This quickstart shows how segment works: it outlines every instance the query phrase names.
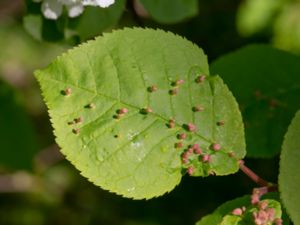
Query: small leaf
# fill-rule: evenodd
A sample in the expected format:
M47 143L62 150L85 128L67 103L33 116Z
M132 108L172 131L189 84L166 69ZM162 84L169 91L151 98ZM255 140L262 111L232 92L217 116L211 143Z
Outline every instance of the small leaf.
M224 56L212 63L211 69L213 73L219 73L228 85L230 89L236 97L242 112L245 126L247 149L247 156L252 157L270 157L279 153L284 134L294 114L300 107L300 103L299 99L300 93L300 57L265 45L252 45Z
M300 111L298 111L287 131L283 144L280 162L279 187L281 195L282 200L285 207L292 220L296 224L300 224L300 216L299 212L300 204L300 194L299 190L300 182L299 166L298 168L300 157Z
M190 1L182 0L163 0L165 1L157 0L141 0L142 5L143 4L145 8L153 18L155 20L161 23L176 23L181 21L187 18L192 17L198 14L198 1L196 0L188 0Z
M34 154L37 152L37 144L34 133L32 125L28 117L19 103L17 96L13 89L6 84L0 80L0 101L1 105L0 116L0 141L1 145L0 152L0 167L6 167L10 169L32 169L32 162Z
M236 172L238 168L238 162L245 154L245 147L242 121L236 102L226 86L218 76L209 76L207 60L202 50L186 40L171 33L146 29L126 29L107 34L70 51L57 59L45 70L36 72L48 107L58 143L69 160L81 171L82 175L103 188L125 196L137 199L156 197L170 191L179 183L183 173L187 171L193 176L224 175ZM197 144L198 149L186 154L189 145ZM196 82L197 76L205 74L206 79L200 83ZM203 111L195 112L193 107L199 104L203 107ZM210 149L215 142L221 146L219 150ZM218 126L217 121L225 120L224 126ZM74 123L74 118L82 118L81 123ZM186 134L184 140L177 138L182 133ZM176 95L169 94L172 89L177 89ZM155 92L148 91L154 84L156 88ZM187 162L183 163L183 155L187 155ZM203 163L204 154L210 159ZM203 155L198 154L201 150Z

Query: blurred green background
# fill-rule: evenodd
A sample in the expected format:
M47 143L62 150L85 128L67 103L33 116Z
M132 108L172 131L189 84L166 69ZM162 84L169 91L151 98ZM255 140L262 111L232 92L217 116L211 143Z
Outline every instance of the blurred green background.
M90 8L80 18L68 19L64 16L57 21L44 20L40 12L40 5L30 1L14 0L0 0L0 142L0 224L8 225L181 225L193 224L203 216L213 211L217 206L226 201L250 193L255 184L240 172L234 175L223 177L196 178L184 177L182 182L174 191L159 198L146 201L136 201L122 198L96 187L80 175L70 163L61 156L55 142L46 108L43 102L38 85L33 76L33 71L46 66L58 55L75 45L105 31L126 26L137 26L159 28L177 33L194 42L203 49L208 56L210 63L222 55L251 43L266 43L299 55L300 49L300 1L284 0L250 0L246 1L234 0L201 0L185 9L174 7L175 13L166 18L164 9L152 12L150 1L142 1L150 5L147 13L137 1L120 1L112 9L102 10ZM278 168L278 154L270 159L246 159L247 165L270 182L277 182ZM187 14L178 14L182 10L187 10Z

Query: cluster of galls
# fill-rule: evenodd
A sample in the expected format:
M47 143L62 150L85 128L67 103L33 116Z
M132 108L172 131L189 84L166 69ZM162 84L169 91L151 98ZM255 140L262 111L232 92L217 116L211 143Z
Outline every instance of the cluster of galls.
M261 202L260 197L268 192L268 188L267 187L263 187L261 188L257 188L253 189L253 192L251 196L251 204L258 207L259 210L257 212L253 212L253 219L256 225L265 225L269 224L282 225L282 219L278 218L275 218L275 209L273 208L269 208L268 206L268 202L263 200Z
M187 169L187 173L191 176L194 174L195 170L194 166L192 164L195 159L200 161L203 163L207 163L207 164L211 163L211 154L207 153L204 153L202 149L199 144L195 143L196 144L189 145L187 149L182 153L181 158L182 162ZM212 150L216 152L220 150L221 148L220 144L214 143L210 146L210 150ZM175 148L176 146L178 149L179 144L183 142L179 142L175 144ZM213 174L212 170L209 174L213 175ZM180 147L183 147L183 144L181 144Z
M251 205L252 203L251 209L253 206L258 210L256 210L252 212L252 216L253 222L257 225L267 225L271 224L278 225L282 225L282 221L283 222L281 218L275 218L275 214L276 212L274 208L269 207L268 200L260 200L261 196L267 193L268 192L268 188L266 187L262 187L264 188L255 188L253 191L251 198ZM244 205L243 207L234 209L231 214L238 216L242 216L244 215L246 211L246 207Z
M282 219L278 218L275 218L275 209L273 208L269 208L268 206L268 202L266 201L260 201L258 204L258 210L257 212L253 212L253 219L255 224L258 225L265 225L269 224L282 225Z

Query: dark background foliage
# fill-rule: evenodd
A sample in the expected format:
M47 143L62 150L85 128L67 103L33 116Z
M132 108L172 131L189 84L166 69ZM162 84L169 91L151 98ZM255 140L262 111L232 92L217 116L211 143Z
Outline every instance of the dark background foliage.
M277 24L286 23L287 18L278 22L279 18L284 17L284 6L280 6L261 26L257 23L255 31L250 32L247 25L240 9L242 2L238 0L199 0L197 8L191 15L184 18L177 19L172 23L165 24L158 18L147 15L136 7L133 1L117 0L117 4L108 10L90 8L80 17L69 20L65 14L56 21L46 20L41 14L39 4L20 0L1 0L0 5L0 140L0 225L92 225L96 224L111 225L170 225L193 224L203 216L213 211L217 206L226 201L250 193L255 185L241 172L230 176L222 177L194 178L184 177L182 182L174 191L161 197L147 201L136 201L122 198L101 189L88 182L60 154L52 133L51 125L37 84L33 76L33 70L44 67L56 56L67 49L104 31L127 26L137 26L157 28L171 31L185 37L203 48L211 63L224 54L251 43L262 43L271 44L297 53L297 46L285 40L283 33L290 32ZM272 158L264 159L246 158L247 165L270 182L277 182L278 168L278 154ZM285 4L290 6L291 2L286 0ZM251 14L251 7L246 13Z

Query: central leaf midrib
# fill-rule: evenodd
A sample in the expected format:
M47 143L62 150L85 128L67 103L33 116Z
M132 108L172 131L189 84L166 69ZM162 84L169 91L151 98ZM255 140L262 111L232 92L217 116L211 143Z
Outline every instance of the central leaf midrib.
M81 87L77 85L68 83L54 78L46 77L40 77L40 79L49 80L51 80L56 82L61 83L68 86L72 86L87 92L93 93L99 96L101 96L122 104L136 109L140 111L140 107L130 104L114 98L115 97L108 96L104 94L99 92L95 92L87 88ZM209 143L209 144L213 143L213 141L206 138L196 132L194 134L196 135L203 140ZM167 122L170 120L157 113L153 112L151 114L156 116ZM178 124L175 120L175 124L179 127L182 127L182 125Z

